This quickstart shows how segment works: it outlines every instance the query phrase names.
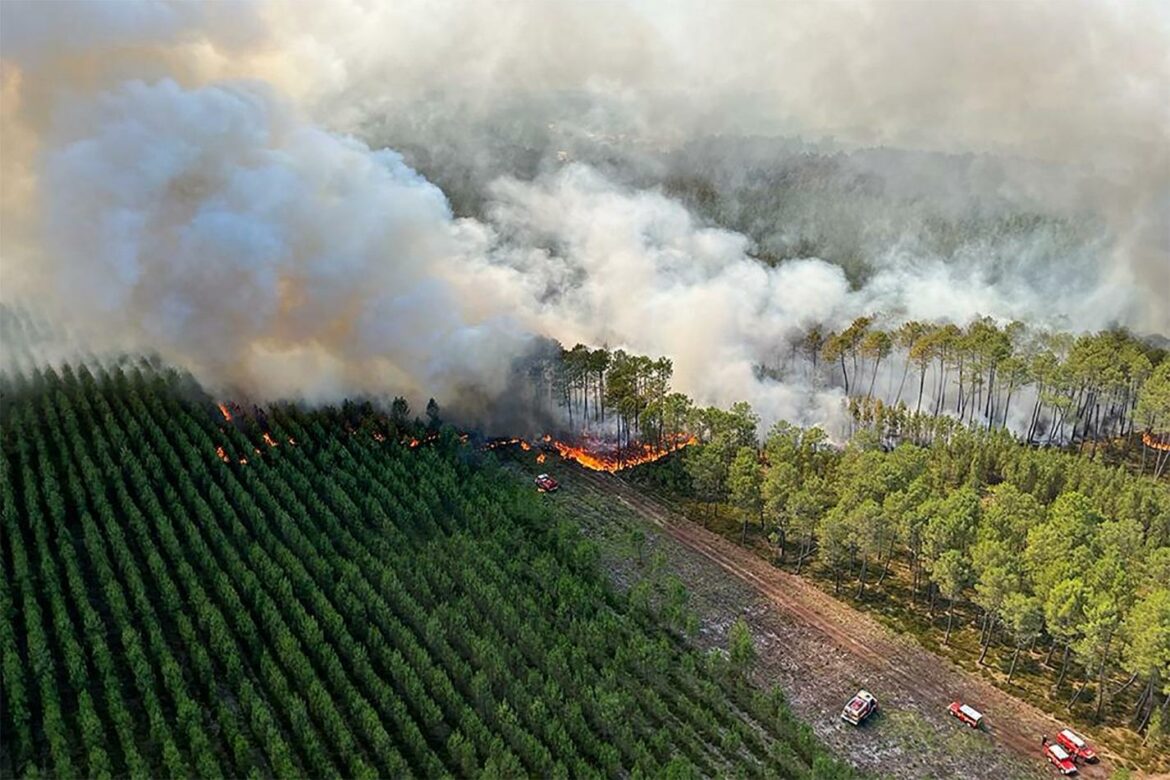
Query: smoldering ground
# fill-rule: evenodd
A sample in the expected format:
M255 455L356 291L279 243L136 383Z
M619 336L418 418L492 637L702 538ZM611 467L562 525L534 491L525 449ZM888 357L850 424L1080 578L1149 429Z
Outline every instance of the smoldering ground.
M704 6L651 4L240 4L205 10L169 3L14 4L4 4L1 22L5 148L2 241L6 298L30 299L103 347L149 350L193 371L210 389L261 398L332 400L354 394L467 400L508 396L516 364L546 337L668 355L675 363L675 386L705 404L750 400L766 417L819 423L839 409L839 390L761 375L757 367L813 321L835 327L861 313L962 322L977 313L1076 330L1120 323L1150 333L1168 333L1166 117L1166 11L1154 4L808 4Z

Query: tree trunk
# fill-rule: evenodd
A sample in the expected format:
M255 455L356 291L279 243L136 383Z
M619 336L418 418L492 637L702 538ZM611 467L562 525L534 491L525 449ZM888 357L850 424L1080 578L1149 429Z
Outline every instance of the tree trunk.
M904 388L910 366L910 361L908 357L904 365L904 369L896 396L892 404L896 407L900 401Z
M1090 674L1086 674L1085 678L1066 706L1066 710L1070 711L1081 695L1091 678Z
M1016 667L1017 661L1021 651L1021 647L1017 643L1013 656L1006 682L1010 685Z
M1041 383L1037 389L1037 397L1033 409L1026 439L1026 443L1030 445L1033 441L1034 436L1039 423L1042 406L1042 395L1045 387Z
M873 390L881 361L880 355L875 361L867 394L868 397L872 398Z
M864 595L865 583L865 579L867 571L868 555L862 555L862 563L859 581L859 587L855 597L860 600Z
M920 366L920 383L917 403L915 411L916 415L921 413L921 406L924 390L925 375L927 367L925 363Z
M1009 385L1003 409L1002 420L1002 424L1005 429L1007 426L1008 416L1010 408L1010 403L1012 398L1014 387L1014 382L1008 384Z
M893 545L892 541L890 547L886 554L882 572L876 584L876 588L881 588L882 584L889 573L890 563L893 553Z
M1144 728L1147 719L1152 711L1153 707L1147 708L1147 704L1153 701L1155 682L1157 674L1152 674L1136 704L1133 718L1131 719L1131 723L1135 725L1135 730L1139 732Z
M1111 698L1116 696L1128 689L1136 680L1138 676L1138 672L1135 671L1125 683L1113 691L1110 695Z
M992 416L992 400L995 378L995 365L990 366L987 384L987 389L985 409L985 416L989 421Z
M1049 648L1044 661L1044 666L1051 667L1051 658L1054 653L1057 642L1056 644L1055 638L1050 644Z
M948 618L947 625L944 637L944 644L949 644L949 639L952 627L954 610L955 598L951 598L948 613Z
M963 420L964 410L964 363L961 359L958 365L958 385L956 397L956 406L955 410L959 415L960 422Z
M991 613L986 613L984 621L985 625L986 635L983 640L981 652L978 661L979 666L984 665L985 658L991 642L992 634L991 626L986 625L989 621L987 616ZM994 623L993 617L989 622Z
M1066 675L1071 646L1071 642L1066 642L1062 658L1061 670L1059 674L1053 690L1054 692L1059 689Z
M915 549L912 553L912 595L911 593L912 602L916 601L921 579L919 552Z
M1105 671L1109 655L1108 652L1112 637L1106 644L1105 650L1102 655L1102 660L1098 672L1098 682L1097 703L1095 713L1095 719L1099 722L1102 714L1106 697L1106 690Z

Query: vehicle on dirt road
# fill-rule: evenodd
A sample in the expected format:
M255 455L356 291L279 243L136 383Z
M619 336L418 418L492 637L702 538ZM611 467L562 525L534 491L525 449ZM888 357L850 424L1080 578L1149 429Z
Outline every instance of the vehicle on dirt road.
M1047 761L1053 765L1061 775L1072 775L1078 772L1077 768L1069 753L1057 742L1049 742L1045 741L1043 748L1044 755Z
M545 473L536 476L534 480L539 492L553 492L559 489L559 485L555 479Z
M1057 733L1056 742L1077 760L1082 760L1088 763L1096 763L1099 759L1095 751L1082 736L1066 728Z
M954 701L949 705L948 710L950 714L971 727L977 729L981 728L983 720L983 715L973 708L958 701Z
M867 718L878 710L878 702L872 694L863 689L858 692L845 706L841 714L841 719L856 726L861 724Z

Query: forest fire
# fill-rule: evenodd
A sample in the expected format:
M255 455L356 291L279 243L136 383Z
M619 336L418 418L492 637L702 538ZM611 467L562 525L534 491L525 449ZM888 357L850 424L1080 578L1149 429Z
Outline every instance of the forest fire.
M548 452L555 451L564 459L574 461L588 469L611 473L658 460L697 441L693 436L681 434L669 439L664 446L643 443L620 447L614 443L586 436L577 446L558 440L547 434L542 436L536 456L536 464L546 463ZM523 452L534 450L533 444L520 437L494 439L485 445L486 449L496 449L518 445Z
M613 473L631 467L656 461L697 441L696 437L680 435L660 448L648 443L626 447L614 447L606 449L573 446L560 441L551 442L563 459L574 461L588 469Z
M1170 434L1156 434L1148 431L1142 433L1141 438L1143 444L1149 448L1161 451L1170 451Z
M547 433L538 438L502 437L488 440L483 446L487 450L515 447L524 452L532 452L537 464L546 464L550 453L555 452L563 459L574 461L587 469L612 473L636 466L656 461L697 441L691 435L682 433L666 437L663 444L635 443L622 446L615 441L586 434L568 441L559 440ZM422 435L409 436L400 442L410 449L415 449L440 439L437 431L431 430ZM234 421L241 413L235 404L226 401L215 404L225 422ZM216 447L216 456L225 463L247 464L248 459L242 456L237 460L227 454L224 447ZM281 443L272 432L263 431L259 434L267 449L277 448ZM380 444L392 438L381 430L370 430L371 437ZM344 426L345 433L352 436L360 431L347 422ZM459 441L467 443L470 433L459 433ZM255 447L252 454L260 456L263 449ZM296 447L296 441L289 436L288 444Z

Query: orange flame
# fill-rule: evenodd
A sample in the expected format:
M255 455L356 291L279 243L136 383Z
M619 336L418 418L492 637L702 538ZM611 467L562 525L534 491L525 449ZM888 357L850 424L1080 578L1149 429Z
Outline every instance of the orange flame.
M216 448L216 453L219 458L225 463L231 463L230 459L225 450L221 445Z
M225 420L230 422L233 418L233 417L226 404L224 403L217 404L218 408Z
M679 435L675 440L660 448L647 443L623 451L619 450L592 452L582 447L575 447L559 441L551 442L562 458L575 461L586 468L610 473L659 460L671 453L697 442L696 437Z
M545 462L547 457L545 453L542 452L537 455L536 459L536 463L541 464Z
M378 431L373 431L372 435L375 440L379 442L385 442L385 435Z
M418 447L421 442L416 438L412 438L409 442L409 447L413 449Z
M1170 434L1156 434L1148 431L1142 433L1141 438L1143 444L1148 447L1161 451L1170 451Z
M262 436L266 444L270 447L274 447L278 446L278 441L277 443L270 433L264 432Z

